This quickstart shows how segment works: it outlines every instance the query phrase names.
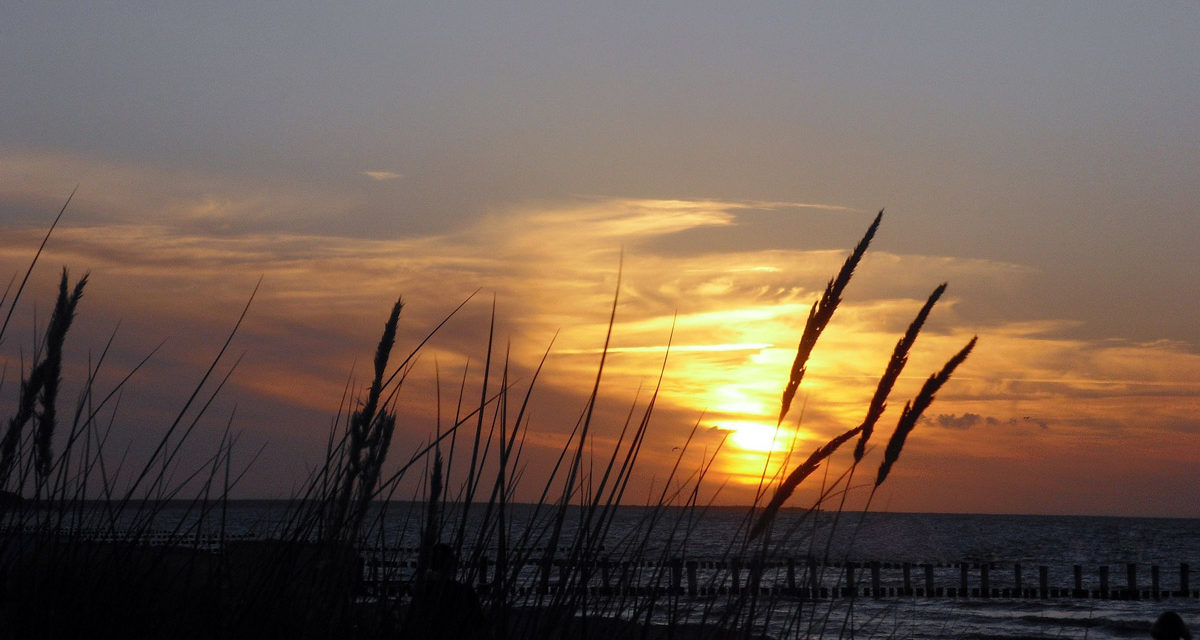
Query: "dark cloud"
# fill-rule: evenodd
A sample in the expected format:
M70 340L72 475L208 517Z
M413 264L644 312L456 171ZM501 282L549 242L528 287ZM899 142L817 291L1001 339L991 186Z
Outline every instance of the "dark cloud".
M927 417L921 418L923 422L945 429L966 430L981 424L991 427L1005 425L1033 424L1044 430L1048 428L1048 422L1032 416L1015 417L1004 419L991 416L983 416L973 413L967 412L960 415L956 414L940 414L932 418Z
M953 414L939 414L933 420L934 424L943 428L965 430L975 426L984 420L980 415L972 413L965 413L960 416Z

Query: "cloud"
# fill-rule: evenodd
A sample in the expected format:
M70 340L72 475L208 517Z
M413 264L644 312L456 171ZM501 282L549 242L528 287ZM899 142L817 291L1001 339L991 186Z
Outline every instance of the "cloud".
M402 177L401 174L389 171L363 171L362 174L376 181L383 181L394 180Z
M792 202L781 201L777 202L765 201L747 201L742 204L741 208L758 208L770 210L786 209L791 208L846 212L861 212L864 210L838 205L814 203Z
M346 317L367 317L400 292L410 301L406 317L418 326L436 324L438 314L480 287L495 292L507 326L519 337L513 357L533 362L554 334L560 377L547 383L569 388L593 374L618 276L620 243L628 244L607 381L631 391L660 368L666 340L675 330L663 403L729 420L751 410L762 420L771 415L808 308L844 256L844 251L732 251L698 256L662 255L636 248L639 239L697 227L733 225L740 204L716 201L590 200L561 205L515 208L449 235L377 240L280 233L247 233L223 237L165 226L64 227L53 240L54 260L93 268L93 282L139 280L139 297L113 292L130 313L204 313L187 302L149 302L151 289L167 300L174 291L205 292L194 299L235 306L261 274L265 307L255 312L277 326L293 326L370 340L371 322L346 324ZM1038 409L1043 403L1078 397L1174 397L1195 391L1194 384L1172 372L1196 370L1195 359L1171 344L1090 343L1046 338L1028 323L956 327L956 298L950 297L938 307L893 397L911 397L925 372L931 372L972 333L983 333L981 345L938 401L963 408L941 426L971 426L962 415L985 415L986 404L1001 398L1025 403L1032 414L1058 416ZM834 321L814 353L803 391L824 407L829 424L812 423L808 431L814 440L857 418L896 339L920 305L920 297L871 295L893 272L932 287L946 269L959 271L965 282L951 290L969 297L975 284L1024 275L1004 264L879 253L876 263L864 263ZM38 235L14 236L6 246L29 245Z
M1006 425L1033 424L1044 430L1050 426L1047 422L1031 416L1014 417L1006 419L966 412L960 415L956 414L938 414L932 417L923 415L920 422L934 425L941 428L955 430L967 430L982 424L991 427Z
M79 186L64 222L79 225L158 225L200 234L238 234L260 232L276 228L283 220L291 228L308 225L330 218L343 219L363 205L364 198L352 189L339 190L292 180L255 177L229 178L202 171L114 162L106 159L65 153L19 151L0 153L0 210L17 214L9 220L47 225L74 187Z
M124 218L69 219L48 244L45 263L93 271L80 326L96 325L94 345L119 318L130 331L129 353L144 353L166 337L171 346L161 379L188 378L187 367L202 364L261 276L263 283L242 333L247 356L233 382L242 398L297 411L334 412L355 356L371 352L384 313L398 294L406 298L399 345L414 345L460 301L483 290L432 342L410 375L405 437L420 442L434 426L436 376L478 380L495 295L498 326L515 379L527 380L552 340L554 346L535 395L546 403L531 411L530 442L561 443L596 376L619 275L619 301L602 382L597 437L609 437L636 398L644 402L665 364L649 446L666 452L683 440L700 415L706 424L743 425L747 434L773 428L781 391L809 308L858 237L846 237L843 250L738 249L689 253L657 251L647 240L699 229L727 229L764 203L615 198L509 205L450 233L376 239L262 229L223 231L195 219L237 217L254 200L235 188L182 189L139 195L151 183L144 177L112 181L106 198L138 210L193 211L197 216L162 216L152 226ZM909 447L980 459L1004 459L1018 437L1039 439L1035 456L1049 457L1122 441L1157 442L1194 423L1200 391L1200 358L1184 343L1063 338L1078 321L998 316L979 321L961 313L972 301L1036 276L1033 270L996 261L872 251L860 267L836 316L814 352L800 393L806 405L801 424L786 425L781 437L806 453L849 425L858 424L894 344L933 286L949 277L953 285L931 317L890 400L886 423L970 335L980 334L980 345L940 394L928 429L914 432ZM0 266L17 273L41 238L40 228L0 228ZM731 437L713 471L746 478L763 455L737 447L757 439ZM245 428L320 451L325 424L299 425L286 431L263 422ZM53 291L52 268L29 291ZM988 427L986 440L963 436ZM1034 424L1040 431L999 427Z
M966 430L980 423L983 419L980 415L972 413L965 413L960 416L952 414L939 414L931 421L938 426L945 428Z

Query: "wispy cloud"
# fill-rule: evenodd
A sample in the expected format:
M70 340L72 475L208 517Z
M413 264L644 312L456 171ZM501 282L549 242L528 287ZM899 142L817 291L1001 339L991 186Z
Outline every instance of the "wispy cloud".
M271 180L260 177L238 179L192 170L118 162L88 156L51 152L0 152L0 204L26 223L34 221L33 215L56 211L75 186L80 187L72 203L69 224L124 225L153 224L198 233L236 234L258 232L274 227L282 220L293 227L333 217L343 218L362 204L363 199L351 189L340 190L283 179Z
M333 411L355 354L370 349L385 307L399 293L408 300L402 331L411 345L451 307L480 288L496 295L503 335L510 336L514 371L534 364L557 332L553 356L540 385L556 407L539 412L531 424L531 441L559 442L579 397L594 376L624 246L621 300L603 389L616 425L640 386L652 385L674 326L667 376L659 398L660 423L651 436L663 451L677 446L696 419L738 432L719 468L735 477L763 460L754 443L771 442L777 403L807 310L846 253L841 249L657 253L641 241L693 229L737 226L741 214L763 203L633 199L584 199L565 203L510 207L450 234L378 240L278 232L214 233L186 223L69 225L55 234L46 262L92 269L92 287L82 317L133 318L148 346L166 334L218 335L261 275L264 283L244 336L248 353L239 383L242 394L301 409ZM879 253L868 254L833 323L814 352L801 392L808 403L802 424L785 426L780 443L798 437L800 451L857 422L899 334L934 285L949 278L951 292L935 312L892 399L891 416L969 335L981 334L980 346L940 396L932 428L914 435L914 460L968 456L978 460L1011 460L1016 431L1031 427L1040 446L1023 454L1044 460L1044 473L1054 476L1054 456L1078 455L1082 437L1117 444L1134 435L1148 443L1164 442L1196 421L1200 359L1186 344L1062 338L1075 321L1030 320L1014 314L979 321L960 312L977 298L1020 287L1037 272L1019 265L976 259ZM412 377L413 388L432 388L434 359L444 375L480 360L489 305L471 305L431 347ZM0 264L16 270L40 237L37 229L0 229ZM406 437L417 443L432 429L434 408L421 404L432 392L409 397ZM287 436L319 452L324 424L293 429ZM897 483L914 482L921 474L900 468ZM202 349L191 358L181 349L179 366L204 360ZM138 206L135 195L117 193L111 197ZM951 473L970 473L943 461Z
M376 181L384 181L393 180L403 177L400 173L389 171L363 171L362 174Z

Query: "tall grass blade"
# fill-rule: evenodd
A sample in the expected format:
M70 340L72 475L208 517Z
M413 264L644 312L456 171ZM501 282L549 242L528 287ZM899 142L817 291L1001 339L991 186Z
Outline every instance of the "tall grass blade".
M805 461L790 472L777 489L750 531L749 539L753 540L763 533L775 516L786 499L791 496L797 486L817 469L821 463L836 451L845 442L862 432L862 427L860 426L849 430L829 441L824 445L814 451Z
M902 413L895 431L888 444L874 484L876 488L882 484L899 456L907 436L912 431L924 410L932 403L935 394L950 377L953 372L967 357L977 342L977 337L973 337L966 346L948 361L939 372L929 377L918 394L911 403L907 403Z
M2 341L17 304L32 272L36 265L48 241L78 189L77 184L66 200L50 226L29 265L11 301L3 323L0 327L0 343Z
M855 464L860 462L865 452L865 447L871 436L875 424L884 412L887 397L907 362L908 354L932 308L946 289L947 283L942 283L932 293L908 328L904 336L898 341L884 374L881 378L862 424L862 432L854 453Z
M238 318L218 352L210 362L208 367L198 383L194 386L188 398L181 409L177 413L172 423L151 454L147 462L127 491L126 501L132 499L135 491L149 475L152 461L159 458L166 450L169 440L179 427L188 411L196 401L202 389L212 375L221 359L227 351L248 313L262 281L260 277Z
M880 223L883 212L881 209L860 241L846 260L836 277L829 282L822 296L811 308L790 373L789 380L783 392L778 424L782 424L805 373L807 361L818 339L832 317L841 300L841 296L853 274L855 268L862 258Z

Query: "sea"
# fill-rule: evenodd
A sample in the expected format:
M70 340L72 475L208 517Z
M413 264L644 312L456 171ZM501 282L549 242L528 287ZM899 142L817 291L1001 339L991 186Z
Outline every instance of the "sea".
M1200 633L1200 519L1074 516L897 513L834 513L784 509L765 540L744 541L752 515L747 508L618 507L608 512L567 507L560 525L551 506L511 504L502 513L509 558L529 558L528 567L517 571L513 589L535 592L541 559L553 548L558 558L569 556L574 540L586 539L591 569L586 584L594 593L623 586L674 587L647 607L644 598L616 608L598 604L597 615L649 616L652 622L712 622L744 616L752 593L755 613L748 619L755 632L774 638L951 638L980 639L1084 638L1089 639L1148 638L1150 625L1164 611L1173 610ZM223 539L268 538L279 535L295 517L294 506L282 501L231 501L207 512L198 528L195 505L169 503L154 509L154 524L143 530L161 536L212 535L220 525ZM404 581L413 571L427 509L420 503L386 503L368 515L371 533L364 538L363 551L370 579ZM440 537L476 557L496 558L498 509L477 505L465 510L459 505L439 512ZM463 581L487 582L487 570L463 569ZM751 577L756 556L761 568Z

